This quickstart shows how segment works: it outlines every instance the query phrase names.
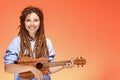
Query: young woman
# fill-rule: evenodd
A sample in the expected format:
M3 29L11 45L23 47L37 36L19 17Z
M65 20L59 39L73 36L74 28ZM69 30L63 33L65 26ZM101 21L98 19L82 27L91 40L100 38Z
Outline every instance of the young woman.
M15 80L23 80L19 75L19 73L31 71L34 75L35 76L31 79L24 79L27 80L50 80L50 73L54 73L58 71L63 69L64 68L69 68L74 66L73 61L72 59L71 62L72 63L68 63L64 66L49 67L49 71L48 73L43 75L42 71L33 66L27 65L22 66L24 65L17 64L18 60L24 56L28 56L32 58L33 59L37 59L41 57L44 57L48 59L48 62L53 62L54 60L55 53L51 43L50 39L46 38L44 30L44 16L42 12L39 8L30 6L25 8L24 9L20 17L20 27L19 25L20 30L17 37L13 39L13 40L8 47L5 54L4 59L5 67L5 71L11 73L15 73Z

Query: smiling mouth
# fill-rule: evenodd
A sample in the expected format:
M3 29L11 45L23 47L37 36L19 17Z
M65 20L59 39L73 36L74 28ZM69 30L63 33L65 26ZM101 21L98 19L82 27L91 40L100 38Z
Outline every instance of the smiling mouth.
M30 30L33 30L37 27L34 26L29 27Z

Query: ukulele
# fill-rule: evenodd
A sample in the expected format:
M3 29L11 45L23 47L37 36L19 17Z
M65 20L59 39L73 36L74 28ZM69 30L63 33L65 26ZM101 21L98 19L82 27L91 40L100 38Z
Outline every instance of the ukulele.
M17 64L25 66L29 65L27 66L33 66L40 70L43 74L45 74L49 73L49 67L62 66L66 65L66 63L71 63L71 60L61 61L48 62L48 59L43 57L37 59L33 59L27 56L23 56L23 57L19 59ZM20 77L24 79L29 79L34 78L34 74L30 71L26 72L19 73ZM78 68L80 64L82 67L84 67L82 66L86 64L86 60L81 57L79 59L78 57L73 61L75 65L78 65Z

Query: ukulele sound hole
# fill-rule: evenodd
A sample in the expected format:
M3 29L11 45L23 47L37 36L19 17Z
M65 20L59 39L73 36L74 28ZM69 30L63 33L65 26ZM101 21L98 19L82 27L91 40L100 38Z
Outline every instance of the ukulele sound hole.
M42 63L37 63L36 66L37 69L41 69L43 67Z

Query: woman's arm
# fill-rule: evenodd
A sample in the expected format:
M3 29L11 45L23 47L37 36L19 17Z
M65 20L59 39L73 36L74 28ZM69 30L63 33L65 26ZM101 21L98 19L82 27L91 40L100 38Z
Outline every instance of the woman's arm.
M49 68L50 72L50 73L54 73L59 71L65 68L62 66L58 66L56 67L51 67Z
M23 66L16 64L9 64L5 65L5 71L11 73L17 73L26 72L31 70L31 68L30 70L31 66Z
M16 64L9 64L5 65L5 71L11 73L20 73L30 71L35 75L35 79L36 78L43 80L43 75L41 71L36 68L32 66L23 66Z
M74 67L74 62L73 61L75 60L71 59L71 62L68 63L64 66L51 67L49 68L50 72L50 73L54 73L59 71L65 68L70 68Z

